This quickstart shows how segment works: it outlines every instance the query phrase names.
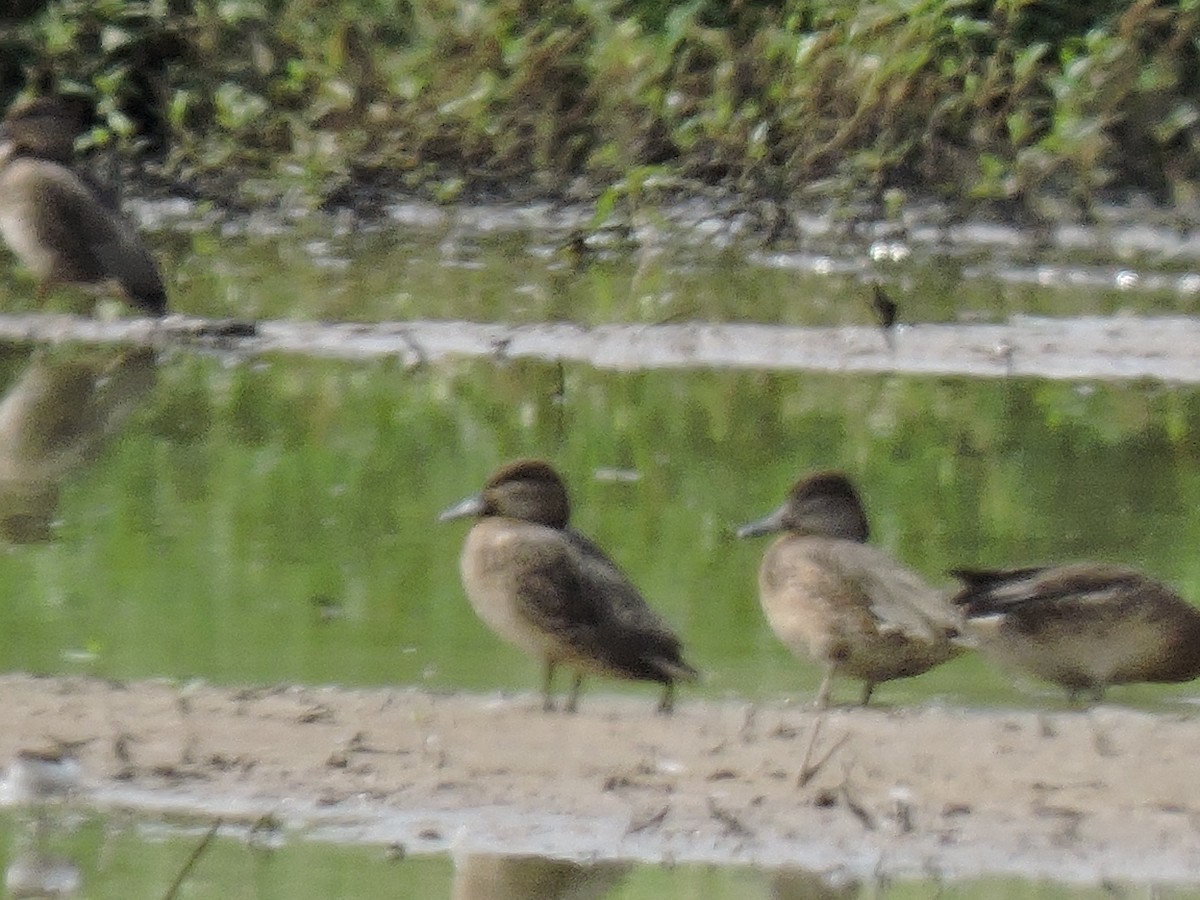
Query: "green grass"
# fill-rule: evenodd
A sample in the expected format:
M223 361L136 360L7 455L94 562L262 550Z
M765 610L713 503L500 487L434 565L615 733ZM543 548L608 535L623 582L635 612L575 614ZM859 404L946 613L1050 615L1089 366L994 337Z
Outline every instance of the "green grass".
M1165 202L1189 202L1200 166L1196 80L1200 8L1195 0L1087 3L1064 0L889 0L764 3L581 0L549 5L504 0L464 4L442 0L399 5L360 0L325 5L305 0L173 3L55 0L21 4L0 34L0 103L20 92L52 88L81 91L95 99L99 116L90 143L147 147L169 178L248 205L282 199L376 207L380 188L414 191L445 201L473 192L562 196L580 186L614 215L695 184L715 184L751 197L798 198L809 193L874 199L893 214L911 194L944 197L962 208L981 202L1025 209L1047 194L1067 198L1085 211L1097 198L1133 188Z

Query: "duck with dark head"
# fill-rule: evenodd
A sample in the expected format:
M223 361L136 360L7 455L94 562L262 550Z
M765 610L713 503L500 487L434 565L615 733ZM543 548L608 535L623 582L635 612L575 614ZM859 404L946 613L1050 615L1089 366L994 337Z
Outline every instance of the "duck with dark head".
M37 281L39 297L56 284L80 285L102 291L116 288L135 309L158 317L166 313L166 294L158 265L131 224L100 197L95 189L70 167L74 157L73 142L84 121L77 106L57 98L43 98L12 107L0 123L0 236Z
M856 490L844 474L824 471L796 481L784 503L774 512L737 530L740 538L783 532L764 553L758 577L761 606L773 631L794 654L806 654L825 669L816 702L819 709L827 706L834 676L844 674L864 681L862 704L867 705L876 683L918 675L958 654L956 615L941 593L883 551L866 543L869 531L866 515Z
M1165 585L1133 569L1106 563L1081 562L1061 565L1001 570L955 570L964 587L954 599L964 612L969 633L984 654L1005 665L1021 669L1065 688L1072 704L1085 695L1098 702L1109 685L1136 682L1178 683L1200 677L1200 611Z
M441 513L440 521L475 516L460 557L462 583L475 612L497 635L544 662L544 709L553 709L552 686L554 671L560 664L575 671L565 709L575 711L584 674L598 674L663 684L660 712L672 711L675 682L695 680L697 672L683 660L680 640L648 604L627 577L597 545L569 526L570 503L565 485L553 468L542 460L525 459L512 462L491 475L481 491Z

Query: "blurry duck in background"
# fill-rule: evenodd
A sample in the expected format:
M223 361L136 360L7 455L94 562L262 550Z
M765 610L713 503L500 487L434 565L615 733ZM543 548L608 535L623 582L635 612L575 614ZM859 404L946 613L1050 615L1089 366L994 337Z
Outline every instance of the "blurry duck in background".
M526 459L510 463L493 474L480 492L441 513L440 522L468 516L478 517L466 539L460 559L462 581L471 604L482 620L499 636L544 662L544 709L553 710L552 681L557 665L574 669L575 676L565 709L574 712L585 672L663 684L659 712L672 711L675 681L696 679L698 673L682 659L681 640L649 606L633 584L596 544L568 526L569 500L564 482L545 461Z
M806 653L825 670L816 701L818 709L827 707L834 676L847 675L864 681L862 704L868 704L876 683L918 675L958 654L962 650L955 642L959 620L943 595L881 550L867 544L868 524L859 496L845 474L825 471L796 481L783 505L770 515L739 528L738 538L784 532L765 552L759 570L760 601L769 624L781 641L797 656Z
M613 861L582 862L531 856L474 853L455 856L455 874L450 900L595 900L606 895L627 875L632 864Z
M153 317L166 313L166 295L158 265L134 229L91 185L71 169L74 138L84 123L79 109L57 98L42 98L11 108L0 124L0 236L37 281L39 299L54 284L82 285L105 292L115 287L134 308Z
M1014 666L1065 688L1072 704L1085 694L1099 702L1108 685L1135 682L1178 683L1200 677L1200 612L1167 587L1133 569L1115 565L1085 562L1054 566L989 571L964 569L953 572L965 585L953 599L963 609L969 634L977 641L980 650L1003 664Z

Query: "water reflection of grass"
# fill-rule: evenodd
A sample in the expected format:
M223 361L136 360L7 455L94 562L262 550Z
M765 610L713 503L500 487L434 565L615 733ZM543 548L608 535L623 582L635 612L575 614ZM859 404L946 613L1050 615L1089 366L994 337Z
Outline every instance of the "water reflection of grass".
M474 689L531 689L534 669L475 621L458 585L457 558L463 530L434 524L435 512L476 484L501 460L528 453L551 457L570 480L579 527L604 544L686 639L690 657L711 676L702 692L757 697L808 696L817 672L776 645L756 605L754 575L762 547L732 541L730 526L772 503L801 470L837 466L861 484L877 541L936 582L953 565L1022 563L1080 557L1129 561L1200 597L1200 573L1191 562L1200 482L1192 471L1199 410L1191 390L1086 388L1051 383L680 372L605 374L578 367L478 362L422 371L289 360L228 367L208 359L179 357L163 366L156 392L100 460L66 485L56 544L10 549L0 569L6 603L0 624L7 667L36 671L77 670L127 677L161 674L233 682L421 683ZM976 661L962 660L919 679L887 686L880 701L901 704L937 694L956 702L1043 702ZM601 468L635 472L637 480L593 477ZM592 690L638 690L605 683Z

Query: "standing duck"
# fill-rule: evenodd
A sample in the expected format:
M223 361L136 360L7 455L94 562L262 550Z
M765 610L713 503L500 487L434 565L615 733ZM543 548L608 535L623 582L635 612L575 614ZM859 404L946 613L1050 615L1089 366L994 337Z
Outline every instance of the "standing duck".
M1115 565L1083 562L1063 565L991 571L957 570L953 574L965 584L953 600L962 607L971 633L984 653L1065 688L1072 703L1085 693L1098 702L1108 685L1135 682L1177 683L1200 677L1200 612L1166 586L1133 569Z
M115 285L135 309L154 316L166 314L166 294L156 262L130 223L101 199L93 188L68 166L73 157L73 140L81 122L70 108L47 98L11 109L0 124L0 235L38 282L39 298L54 284L78 284L106 290Z
M834 675L844 674L864 681L862 704L868 704L876 683L918 675L956 655L961 649L952 641L957 631L955 615L940 593L878 548L867 544L868 524L859 496L845 474L825 471L799 480L792 488L785 503L773 513L738 530L738 538L784 532L765 552L759 570L760 600L768 622L781 641L796 655L806 653L825 670L816 701L817 708L827 707Z
M565 485L553 468L542 460L523 459L504 466L491 476L481 492L442 512L440 521L470 516L478 517L465 541L460 561L462 582L474 610L496 634L544 662L544 709L553 710L552 683L556 666L563 665L576 672L565 710L575 711L584 672L661 683L664 687L658 711L671 712L676 680L694 680L698 673L681 658L681 641L645 601L637 589L597 545L568 526L569 500Z

